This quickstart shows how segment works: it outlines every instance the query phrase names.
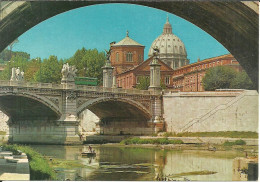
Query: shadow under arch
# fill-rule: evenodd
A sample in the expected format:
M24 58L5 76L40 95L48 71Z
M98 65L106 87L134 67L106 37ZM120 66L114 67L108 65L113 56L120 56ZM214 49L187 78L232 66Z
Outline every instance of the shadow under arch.
M98 116L101 119L109 119L107 118L114 119L123 119L121 118L130 119L135 119L146 120L146 121L150 120L152 116L151 112L146 109L142 104L132 100L128 99L117 98L101 97L102 98L91 99L82 104L77 110L77 115L78 115L86 109L88 109Z
M18 2L14 2L7 7L12 10L6 15L3 10L4 18L0 19L0 51L1 51L14 40L23 33L39 23L53 16L76 8L93 5L111 3L121 3L141 5L158 9L171 13L183 18L199 27L208 33L223 45L237 60L247 73L253 82L256 90L258 89L259 57L259 15L257 10L259 6L256 2L251 2L251 4L245 2L225 1L170 1L162 1L152 0L148 1L140 0L135 1L127 0L117 0L113 1L107 0L98 1L90 0L86 1L36 1Z
M0 96L0 108L6 115L10 117L14 120L32 120L45 119L54 120L59 119L62 114L60 109L53 103L48 99L44 97L37 95L37 96L33 94L29 93L1 93Z

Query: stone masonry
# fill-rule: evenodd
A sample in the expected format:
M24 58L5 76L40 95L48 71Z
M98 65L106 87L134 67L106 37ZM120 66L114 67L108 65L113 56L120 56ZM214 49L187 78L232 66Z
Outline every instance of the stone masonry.
M258 132L258 95L257 91L251 90L245 90L243 91L227 91L205 92L188 92L168 93L163 96L164 114L165 121L167 125L167 132L203 132L226 131L249 131Z

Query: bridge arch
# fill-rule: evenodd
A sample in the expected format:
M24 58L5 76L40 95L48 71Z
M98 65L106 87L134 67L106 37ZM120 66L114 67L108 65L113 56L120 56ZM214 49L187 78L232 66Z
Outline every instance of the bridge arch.
M87 109L91 110L94 113L101 119L122 119L127 118L137 120L143 120L147 121L151 119L152 116L151 112L140 103L133 100L128 99L124 98L116 98L103 97L99 98L91 99L82 104L77 110L77 115L78 115L83 111Z
M146 1L115 0L112 3L125 3L141 5L159 9L179 16L196 25L208 33L222 44L239 62L249 75L254 84L256 89L258 88L258 75L259 45L258 41L259 33L259 17L258 10L259 6L257 2L236 2L232 1L228 2L214 1L161 1L154 0ZM79 1L75 2L69 1L65 2L61 1L52 1L46 2L40 1L10 2L2 7L0 17L0 52L15 39L29 29L39 23L53 16L76 8L98 4L111 3L111 1L107 0L97 1L91 0L89 1Z
M37 95L30 93L0 93L0 108L4 113L10 117L15 120L28 120L40 118L51 119L55 120L59 118L62 114L61 110L51 101L45 97Z

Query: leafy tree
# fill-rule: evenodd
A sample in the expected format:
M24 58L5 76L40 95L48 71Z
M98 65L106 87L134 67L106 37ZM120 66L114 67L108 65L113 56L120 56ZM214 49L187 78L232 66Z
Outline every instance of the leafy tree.
M249 89L254 87L251 87L251 83L252 83L249 78L245 72L240 72L242 73L236 72L233 68L226 66L216 66L218 67L214 67L207 70L205 75L202 81L204 88L207 91L213 91L217 89Z
M148 76L142 76L138 78L139 82L139 83L136 87L137 89L144 90L148 90L148 89L150 85L150 77ZM166 89L166 86L162 80L160 81L160 85L162 89Z
M148 89L150 85L150 78L145 76L142 76L138 78L139 83L136 87L137 89L144 90L148 90Z
M34 80L38 82L51 83L59 83L61 80L61 71L63 63L63 62L61 59L59 62L57 57L52 55L48 59L44 59L42 63L41 62L41 67L36 73L34 77Z
M25 52L16 52L18 51L14 52L10 50L7 49L3 50L0 54L0 59L1 59L6 62L12 60L10 59L14 56L20 56L28 60L30 59L30 54L29 54Z
M30 82L34 82L36 81L35 78L35 74L40 70L41 66L41 59L39 58L34 59L30 60L27 64L27 69L25 71L25 75L24 73L25 80Z
M102 84L103 73L102 68L104 66L106 58L104 52L100 52L96 49L90 49L86 50L85 48L80 49L82 50L77 50L75 54L67 61L69 64L70 65L75 65L78 71L77 70L77 75L81 77L93 77L98 78L98 83L99 85Z
M22 71L26 72L25 71L27 67L28 59L20 55L16 55L18 56L13 56L9 62L8 60L5 70L1 72L0 77L1 80L9 80L11 76L11 70L13 67L17 68L19 67Z
M254 88L253 84L251 80L245 71L243 70L242 72L238 72L236 75L236 77L232 80L231 84L231 88L238 89L254 89Z

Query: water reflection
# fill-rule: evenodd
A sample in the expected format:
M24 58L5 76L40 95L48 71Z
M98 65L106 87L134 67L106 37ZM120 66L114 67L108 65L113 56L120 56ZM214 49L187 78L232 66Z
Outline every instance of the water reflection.
M115 180L145 180L149 181L154 180L160 173L168 177L168 179L175 180L182 180L184 179L205 181L214 180L232 180L232 162L235 157L244 155L242 153L231 151L226 152L196 151L179 151L167 150L151 149L122 147L102 146L97 145L92 148L96 151L96 157L82 157L80 152L84 151L84 146L50 146L31 146L44 155L53 157L54 159L72 160L82 166L73 165L65 167L55 168L57 174L58 180Z

